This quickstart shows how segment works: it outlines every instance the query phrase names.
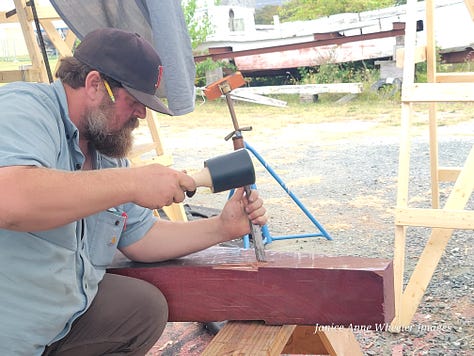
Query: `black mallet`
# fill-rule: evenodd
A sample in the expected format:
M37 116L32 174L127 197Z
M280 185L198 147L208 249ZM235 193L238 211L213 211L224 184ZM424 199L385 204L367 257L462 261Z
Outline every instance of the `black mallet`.
M253 164L249 154L246 149L240 149L230 153L212 158L204 162L204 167L201 171L191 176L195 181L197 187L209 187L213 193L216 193L228 190L253 184L255 183L255 172ZM196 191L188 192L186 192L188 197L192 197Z

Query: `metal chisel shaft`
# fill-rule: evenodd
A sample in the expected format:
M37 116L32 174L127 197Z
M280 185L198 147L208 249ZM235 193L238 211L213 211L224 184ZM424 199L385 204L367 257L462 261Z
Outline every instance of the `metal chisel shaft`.
M254 247L257 261L261 262L265 262L266 260L262 234L261 229L260 227L254 224L249 220ZM245 191L248 197L250 196L250 186L246 186Z

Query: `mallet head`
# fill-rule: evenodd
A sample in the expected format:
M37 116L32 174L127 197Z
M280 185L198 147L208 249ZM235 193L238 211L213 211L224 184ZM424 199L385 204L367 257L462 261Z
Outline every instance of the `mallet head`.
M222 155L206 160L204 163L205 168L193 176L197 186L202 186L209 187L213 193L216 193L232 189L254 184L256 179L253 163L247 149L239 149L227 154ZM188 197L192 196L195 192L187 192Z

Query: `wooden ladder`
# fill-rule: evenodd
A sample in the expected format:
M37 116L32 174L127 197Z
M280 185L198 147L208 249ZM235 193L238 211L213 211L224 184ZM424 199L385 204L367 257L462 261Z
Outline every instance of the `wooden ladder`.
M404 55L404 68L401 104L401 136L397 200L395 215L395 236L394 257L395 299L396 315L392 323L393 331L409 325L423 297L425 291L455 229L474 229L474 212L466 210L466 205L474 189L474 146L470 152L463 167L438 167L437 106L437 102L474 102L474 72L458 73L436 73L436 55L434 7L434 0L426 0L426 32L427 38L426 47L420 49L416 44L416 0L409 0L407 4L407 19ZM413 208L408 206L409 193L410 132L414 110L414 105L418 103L428 103L431 186L431 208ZM408 226L431 228L431 234L427 242L407 285L403 289L406 235ZM414 83L415 62L426 59L427 65L428 83ZM453 187L443 207L440 206L440 182L454 182ZM474 13L474 1L466 0L465 3L472 19Z

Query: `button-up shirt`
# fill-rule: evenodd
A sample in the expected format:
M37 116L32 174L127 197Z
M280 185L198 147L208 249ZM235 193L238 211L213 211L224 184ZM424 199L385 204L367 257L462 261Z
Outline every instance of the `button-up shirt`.
M23 232L0 229L0 352L5 355L41 355L45 346L63 337L69 330L72 322L87 310L96 294L98 285L118 248L127 246L141 239L156 221L152 211L131 203L127 203L50 230ZM80 170L84 162L84 156L79 147L79 132L70 119L64 87L59 80L51 84L17 82L0 87L0 166L36 166L68 171ZM93 156L93 165L97 170L129 165L126 159L113 159L95 152Z

